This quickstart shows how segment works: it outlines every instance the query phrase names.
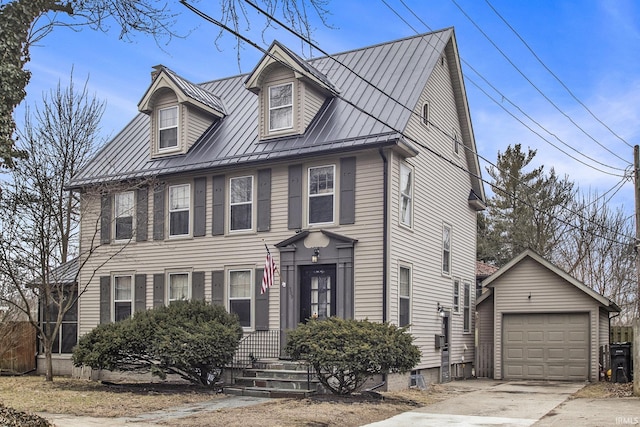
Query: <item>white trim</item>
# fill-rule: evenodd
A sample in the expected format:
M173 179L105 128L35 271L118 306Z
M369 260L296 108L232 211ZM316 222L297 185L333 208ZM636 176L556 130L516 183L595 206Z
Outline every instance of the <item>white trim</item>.
M231 301L234 300L244 301L249 300L250 304L250 315L249 326L242 326L243 330L250 331L254 330L255 324L255 271L255 267L243 266L238 266L230 268L226 268L225 304L229 313L231 313ZM249 272L249 297L231 297L231 274L235 272Z
M167 107L157 109L156 121L157 119L157 138L156 145L157 153L164 153L176 151L180 151L180 110L179 105L175 105ZM171 129L176 128L176 146L161 147L161 131ZM171 126L162 127L160 117L162 112L171 109L175 109L176 115L176 124Z
M452 273L453 234L453 227L450 223L443 222L442 232L441 249L441 270L443 276L451 277ZM448 250L448 271L445 271L445 230L449 229L448 241L449 245Z
M255 179L253 175L243 175L245 176L230 177L228 182L229 194L228 199L229 201L228 206L228 210L229 220L228 229L230 233L243 232L252 231L254 228L256 211L254 202L256 198L256 194L255 193L256 189L254 183L255 183ZM238 180L245 178L250 178L251 183L250 200L247 202L232 203L232 193L231 189L233 180ZM251 205L250 224L248 228L238 229L232 229L232 206L240 206L243 205Z
M171 238L179 238L190 237L192 232L193 205L193 199L192 194L191 183L184 183L180 184L173 184L168 186L167 203L167 214L167 235ZM187 211L189 216L188 219L188 230L186 234L171 234L171 213L176 212L183 212ZM171 190L179 187L187 187L188 189L187 193L189 198L188 208L171 209L171 205L172 198L171 194Z
M116 320L116 303L129 302L130 304L130 317L132 317L134 313L135 309L135 272L128 271L126 272L112 272L110 280L111 280L111 287L110 304L111 308L110 312L110 320L115 323ZM130 277L130 282L131 290L130 292L131 296L130 300L116 300L116 279L121 277Z
M306 197L306 216L307 224L311 226L330 224L336 224L336 202L337 194L336 190L337 186L337 169L335 164L324 164L326 165L312 166L307 167ZM311 214L310 203L312 198L319 197L327 197L332 196L332 216L331 221L321 222L311 222L310 218ZM333 176L331 192L321 193L311 195L311 170L316 169L327 168L331 167Z
M460 314L461 299L460 298L461 292L461 288L460 286L461 282L460 278L454 278L453 281L453 294L452 309L452 313L456 314ZM457 308L456 305L456 286L457 288L457 297L458 299L457 304Z
M178 299L171 299L171 276L183 275L187 275L187 294L185 300L190 300L192 295L192 272L189 270L169 270L165 272L166 281L165 304L166 305L170 304L173 301L178 301Z
M136 224L136 193L132 190L127 190L129 191L118 192L113 195L113 224L112 237L114 242L118 243L131 241L134 235ZM128 238L118 239L117 236L117 221L119 217L118 214L118 196L122 196L126 194L131 194L132 202L130 213L132 220L131 230L131 234Z
M293 82L287 82L285 83L274 84L267 87L267 100L268 104L266 121L268 122L267 129L268 133L270 134L274 132L286 131L294 128L295 119L294 114L295 87ZM271 90L283 86L291 86L291 103L274 107L271 106ZM271 123L271 112L277 110L283 110L286 109L291 109L291 122L289 126L287 126L276 128L272 128Z
M410 165L400 161L399 168L398 196L399 198L398 217L399 225L413 230L414 219L415 181L415 169ZM403 171L408 171L408 182L410 185L410 192L408 195L402 187L403 175ZM403 211L403 202L406 198L409 202L409 223L405 222Z
M397 314L398 326L408 326L412 325L413 307L412 308L413 298L413 268L411 264L399 260L398 267L398 307ZM400 321L401 307L401 301L403 298L409 300L409 311L408 322L406 325L402 325ZM408 270L409 274L409 281L408 285L409 287L408 291L409 295L405 296L401 295L401 273L402 269Z

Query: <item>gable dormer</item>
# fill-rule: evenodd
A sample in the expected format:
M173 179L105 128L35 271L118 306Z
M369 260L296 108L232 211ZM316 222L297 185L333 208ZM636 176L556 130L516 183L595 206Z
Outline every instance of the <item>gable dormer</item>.
M325 102L340 93L338 88L323 74L290 50L275 40L266 54L245 81L245 87L259 96L259 136L261 140L278 137L303 134L310 123L323 106Z
M151 136L151 157L161 157L167 155L185 154L204 132L215 122L223 118L226 114L222 100L212 93L182 78L166 67L159 65L154 67L152 74L152 83L137 106L140 111L150 116Z

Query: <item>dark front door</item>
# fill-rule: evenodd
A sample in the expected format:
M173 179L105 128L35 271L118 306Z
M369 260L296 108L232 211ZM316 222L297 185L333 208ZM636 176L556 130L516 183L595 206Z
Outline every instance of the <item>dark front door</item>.
M443 311L444 315L442 318L442 333L444 337L444 341L441 350L441 382L443 383L451 381L450 374L450 316L448 311Z
M325 319L336 314L336 267L332 263L331 265L321 265L305 266L301 267L300 300L299 322L305 322L311 318Z

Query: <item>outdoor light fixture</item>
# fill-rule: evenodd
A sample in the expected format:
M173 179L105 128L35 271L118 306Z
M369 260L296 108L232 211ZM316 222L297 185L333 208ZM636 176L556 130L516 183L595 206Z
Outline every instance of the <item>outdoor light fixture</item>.
M313 263L317 263L318 261L320 251L318 247L314 247L316 248L313 248L313 253L311 258L311 262Z
M437 311L440 316L443 317L445 316L444 307L440 305L439 301L437 304Z

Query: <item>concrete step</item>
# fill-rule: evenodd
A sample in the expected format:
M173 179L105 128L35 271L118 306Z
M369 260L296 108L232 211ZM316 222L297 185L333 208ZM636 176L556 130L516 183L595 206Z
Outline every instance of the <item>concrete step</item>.
M307 372L307 364L300 362L288 360L272 359L260 359L252 363L252 369L273 370L300 371Z
M235 378L235 385L247 387L256 387L269 388L293 390L300 390L307 389L316 390L319 383L319 381L314 377L307 381L307 378L302 379L280 378L244 376Z
M309 372L300 370L291 370L269 369L260 369L251 368L243 370L243 376L246 377L274 378L275 379L291 379L295 380L306 381L308 377L311 378L315 378L315 374L313 371Z
M242 396L278 398L304 398L316 393L315 390L299 389L282 389L266 387L246 387L234 385L232 386L224 387L223 392L226 394Z

